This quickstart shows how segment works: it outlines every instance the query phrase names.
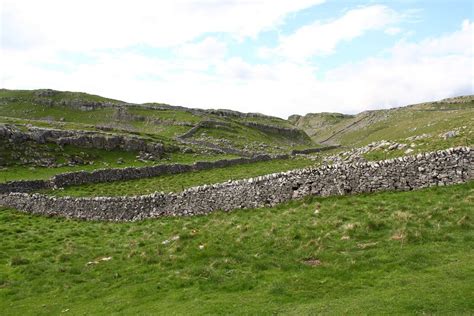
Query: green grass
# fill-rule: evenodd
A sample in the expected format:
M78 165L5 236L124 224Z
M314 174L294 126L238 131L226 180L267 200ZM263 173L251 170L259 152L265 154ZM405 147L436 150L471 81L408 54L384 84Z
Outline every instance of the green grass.
M293 159L277 160L238 165L229 167L177 174L132 180L89 184L74 186L70 186L63 189L45 191L45 193L51 194L57 196L111 196L134 195L142 195L160 191L169 192L178 192L190 187L207 184L211 184L228 181L258 176L267 174L306 167L316 162L301 158L295 158Z
M33 216L4 209L0 212L0 308L2 315L47 315L65 313L72 315L109 314L135 315L140 314L231 314L254 315L286 314L295 315L330 314L449 314L454 315L474 313L474 251L473 206L474 200L474 181L468 184L407 192L324 198L310 198L281 205L277 207L228 213L217 212L208 216L184 218L164 218L133 223L88 222ZM308 259L319 260L321 265L309 266L303 263ZM110 261L99 261L105 257L111 257Z

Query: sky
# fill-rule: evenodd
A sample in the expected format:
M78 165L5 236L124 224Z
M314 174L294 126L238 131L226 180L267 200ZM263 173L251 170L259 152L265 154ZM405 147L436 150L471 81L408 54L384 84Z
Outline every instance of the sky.
M353 0L175 0L171 1L133 0L0 0L0 87L11 89L33 89L44 88L86 92L135 103L158 102L189 107L208 108L226 108L246 112L258 112L285 118L290 115L323 112L357 113L362 111L400 106L461 95L474 94L474 2L467 0L395 0L391 1Z

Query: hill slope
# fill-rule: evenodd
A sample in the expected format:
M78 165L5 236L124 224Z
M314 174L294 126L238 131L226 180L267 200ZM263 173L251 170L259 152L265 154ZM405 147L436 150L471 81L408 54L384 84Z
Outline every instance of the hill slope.
M314 144L304 132L295 128L285 120L256 113L243 113L227 110L206 110L186 108L154 103L140 104L132 104L83 93L58 91L46 89L40 90L12 90L0 89L0 123L30 124L35 126L52 127L62 129L104 131L122 134L133 134L151 137L155 139L181 147L181 144L206 148L222 147L251 152L270 152L288 150L301 147L314 146ZM186 136L186 141L179 136L186 134L195 126L194 134Z
M375 141L386 140L397 140L427 134L434 136L455 129L463 128L465 133L472 139L474 130L474 96L461 97L385 110L367 111L354 115L346 115L338 113L324 113L308 114L304 116L290 116L289 121L299 128L305 130L315 142L326 144L340 144L353 147L362 146Z
M33 90L14 90L0 89L0 180L14 179L16 174L21 178L30 178L28 168L34 168L34 173L41 177L70 170L136 166L166 162L189 162L266 154L287 153L294 149L312 148L317 146L303 131L292 126L287 120L255 113L244 113L228 110L207 110L187 108L156 103L134 104L79 92L54 91L49 89ZM163 150L152 152L142 152L147 147L163 148Z

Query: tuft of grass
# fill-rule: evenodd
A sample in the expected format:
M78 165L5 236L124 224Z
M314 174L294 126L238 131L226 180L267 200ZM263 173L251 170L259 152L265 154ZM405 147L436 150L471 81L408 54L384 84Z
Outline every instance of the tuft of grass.
M11 259L10 265L12 266L16 266L25 265L29 263L30 261L28 259L20 257L21 256L16 256L12 258Z

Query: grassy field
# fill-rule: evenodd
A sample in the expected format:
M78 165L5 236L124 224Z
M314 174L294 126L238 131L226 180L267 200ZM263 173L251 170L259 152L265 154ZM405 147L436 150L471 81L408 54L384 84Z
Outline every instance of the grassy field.
M224 213L218 212L208 216L184 218L164 218L133 223L88 222L32 216L5 209L0 211L0 308L2 315L47 315L65 313L72 315L97 314L251 314L256 315L285 314L298 315L323 314L472 314L474 310L474 233L473 224L474 182L462 185L432 188L418 191L324 198L315 197L283 204L277 207Z
M190 187L207 184L210 184L258 176L272 173L285 171L302 168L315 164L315 162L304 158L294 158L292 159L277 160L238 165L229 167L177 174L132 180L70 186L63 189L45 191L45 193L57 196L112 196L135 195L142 195L160 191L169 192L178 192Z

